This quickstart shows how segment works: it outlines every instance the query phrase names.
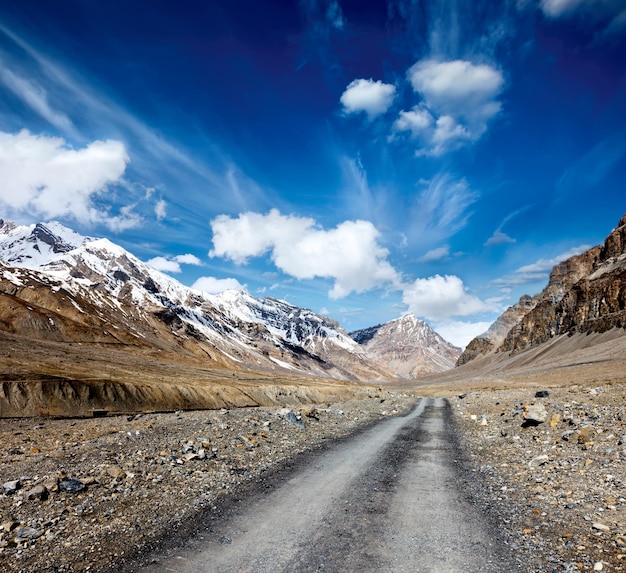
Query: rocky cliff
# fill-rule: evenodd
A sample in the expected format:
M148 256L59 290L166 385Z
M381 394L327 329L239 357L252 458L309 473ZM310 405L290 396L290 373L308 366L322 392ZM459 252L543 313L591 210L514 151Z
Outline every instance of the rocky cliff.
M604 332L613 328L626 328L626 214L602 244L562 262L553 268L548 284L542 292L531 298L526 296L502 315L486 333L471 341L456 365L462 365L481 355L491 352L518 352L538 345L560 335L578 333Z

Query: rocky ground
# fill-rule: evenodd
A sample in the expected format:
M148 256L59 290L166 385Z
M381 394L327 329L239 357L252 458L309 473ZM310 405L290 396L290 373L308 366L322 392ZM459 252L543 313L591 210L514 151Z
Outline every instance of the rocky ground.
M475 490L477 501L487 507L501 525L511 545L526 557L529 572L626 571L626 385L617 384L595 387L577 386L539 390L513 390L494 392L473 392L452 398L466 451L482 486Z
M126 559L184 533L195 516L218 511L219 504L250 484L254 485L299 453L309 451L386 416L405 411L415 402L410 394L383 392L375 399L304 408L255 408L69 420L49 419L0 419L0 516L0 570L15 572L63 572L123 570ZM490 512L531 572L626 571L626 385L617 384L594 387L547 388L547 395L535 396L537 390L474 391L451 398L467 472L459 473L468 496Z
M299 453L321 447L328 441L348 434L379 419L405 411L415 403L415 397L381 391L376 398L304 408L256 408L152 414L84 419L0 419L0 555L0 571L49 573L120 570L126 561L152 546L168 544L166 540L185 535L186 529L201 512L219 511L216 505L250 483L258 481Z

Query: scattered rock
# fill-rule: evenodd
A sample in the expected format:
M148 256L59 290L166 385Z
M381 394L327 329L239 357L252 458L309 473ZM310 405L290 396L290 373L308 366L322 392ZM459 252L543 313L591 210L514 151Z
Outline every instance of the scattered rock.
M78 479L74 478L70 478L59 481L59 487L60 491L68 493L79 493L85 490L86 486Z
M126 476L126 474L122 468L116 465L112 465L114 466L110 466L106 469L106 473L111 477L115 479L124 479ZM84 485L87 485L82 481L80 482Z
M535 396L535 398L545 398L550 396L548 395L550 395L548 390L539 390L541 391L536 391Z
M37 539L44 534L43 530L31 527L20 527L15 530L15 541L19 543L25 540L32 540Z
M525 405L523 415L524 421L521 426L525 427L536 426L546 421L548 414L547 410L543 404L532 404L530 405Z
M10 495L14 494L17 490L21 488L21 484L20 480L13 480L11 481L5 482L3 485L3 490L5 495Z
M42 501L48 498L48 491L45 486L41 485L37 485L31 489L26 492L26 498L30 500L38 500Z
M577 440L579 444L586 444L594 441L597 436L597 431L593 427L589 426L584 426L579 432L577 436Z

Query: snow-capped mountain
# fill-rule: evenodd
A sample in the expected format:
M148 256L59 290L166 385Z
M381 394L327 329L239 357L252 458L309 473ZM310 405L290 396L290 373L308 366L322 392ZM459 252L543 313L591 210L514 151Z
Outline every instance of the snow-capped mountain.
M185 286L173 278L152 268L124 249L108 240L82 236L56 222L22 226L0 220L0 293L11 293L13 299L36 301L36 309L30 307L28 320L14 316L13 326L7 326L19 334L19 325L42 323L46 328L30 328L29 336L65 341L79 341L86 333L67 324L83 324L101 335L120 344L148 345L166 352L184 352L228 368L278 370L318 376L362 380L388 380L394 376L384 365L372 358L335 322L312 312L272 298L258 299L242 291L227 291L219 295L208 295ZM43 321L33 321L37 312L42 312Z
M427 324L410 313L400 318L380 325L350 333L351 337L365 348L369 354L376 357L392 367L397 374L404 378L414 379L426 375L444 371L453 368L462 350L446 341Z

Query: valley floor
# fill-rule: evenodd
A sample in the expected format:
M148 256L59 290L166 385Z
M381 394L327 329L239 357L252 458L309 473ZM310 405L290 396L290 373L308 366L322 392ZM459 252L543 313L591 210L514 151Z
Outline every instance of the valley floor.
M149 548L166 552L195 530L199 516L218 516L230 499L245 499L245 491L271 486L273 474L289 472L296 455L315 450L386 417L408 411L416 401L409 393L382 392L378 398L306 408L255 408L74 420L44 419L0 419L0 477L6 494L0 496L0 570L23 573L38 572L118 571L133 567L138 555L149 555ZM559 571L626 571L626 384L546 388L549 396L535 397L536 388L508 390L476 390L450 398L459 442L459 483L463 494L491 517L528 572ZM524 411L534 404L546 408L545 422L522 428Z

